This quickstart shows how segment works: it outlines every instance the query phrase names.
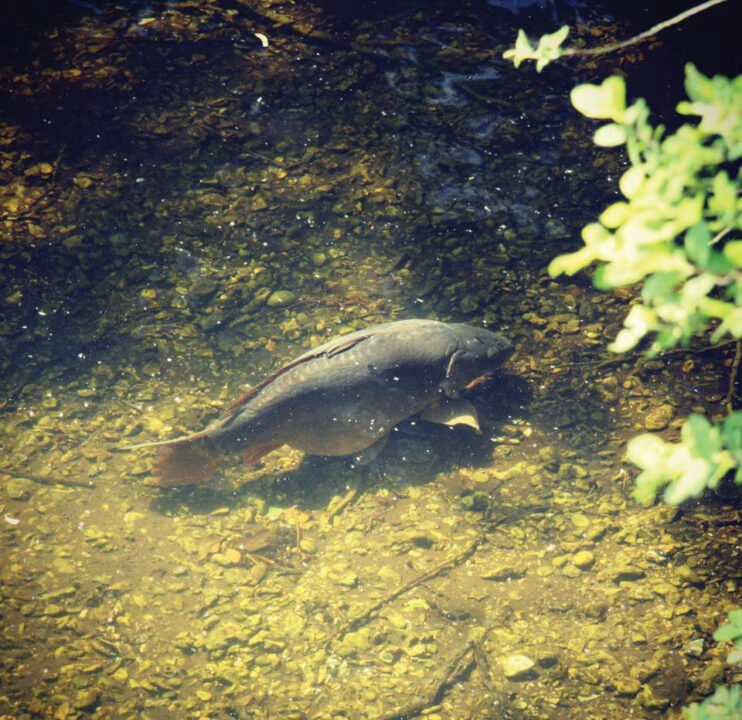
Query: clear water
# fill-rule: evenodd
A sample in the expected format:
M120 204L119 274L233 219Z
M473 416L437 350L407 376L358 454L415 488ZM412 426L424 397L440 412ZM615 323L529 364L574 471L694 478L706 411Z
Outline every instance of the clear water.
M583 718L653 717L702 690L711 657L702 642L738 591L737 510L721 498L683 513L634 506L622 446L655 408L668 405L673 419L698 406L713 413L725 393L722 353L600 364L632 295L595 293L586 277L552 282L544 271L551 257L576 245L580 229L612 199L624 158L591 146L591 126L569 107L569 87L605 75L607 68L557 66L540 75L506 66L500 56L525 22L534 34L575 18L573 9L548 6L517 17L492 3L346 6L239 2L101 3L71 3L28 35L1 67L2 341L0 548L3 642L0 711L9 717L288 718L567 718L578 705ZM502 377L472 393L483 434L410 420L399 427L378 459L366 469L281 449L250 469L232 462L202 487L163 489L151 483L152 452L120 448L198 430L267 373L335 334L410 316L464 322L500 330L518 346ZM589 26L609 34L616 29L597 14ZM699 543L699 528L712 525L716 533Z

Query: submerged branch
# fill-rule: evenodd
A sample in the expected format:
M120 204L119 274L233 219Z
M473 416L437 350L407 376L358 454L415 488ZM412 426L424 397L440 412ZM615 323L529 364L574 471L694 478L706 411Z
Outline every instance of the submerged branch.
M328 639L329 642L355 629L368 621L384 606L409 590L436 576L443 571L456 566L471 556L486 540L486 536L483 534L478 537L463 550L454 556L447 559L391 592L358 616L350 620L333 632Z
M95 483L91 481L86 482L71 480L45 477L24 473L19 473L7 470L0 470L0 474L8 476L15 479L28 480L37 484L48 486L61 486L74 488L95 489L96 487Z
M459 677L470 671L476 661L473 643L469 643L453 657L438 678L431 682L428 691L424 697L396 710L379 716L376 720L404 720L415 717L430 707L438 703L446 689ZM471 652L471 657L466 658Z

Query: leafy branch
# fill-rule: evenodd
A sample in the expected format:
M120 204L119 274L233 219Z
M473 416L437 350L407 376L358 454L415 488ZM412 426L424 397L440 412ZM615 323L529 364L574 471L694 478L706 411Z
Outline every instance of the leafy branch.
M740 685L736 684L730 687L722 686L717 687L713 695L707 698L701 703L693 703L683 710L686 720L739 720L742 716L742 694ZM729 664L735 664L742 661L742 609L735 609L728 613L728 622L717 629L713 636L718 643L729 640L735 642L735 647L726 659Z
M734 79L718 76L707 78L691 64L686 66L686 89L689 99L677 105L679 114L698 116L698 122L683 124L675 133L667 135L663 127L649 124L649 108L642 98L627 106L624 79L613 75L599 85L580 85L570 93L573 105L587 117L611 121L596 129L594 143L604 147L625 145L631 165L618 182L624 199L607 207L596 221L582 230L583 248L554 258L548 269L552 276L575 273L597 262L593 284L603 289L643 282L640 300L630 308L622 329L608 349L621 354L634 348L650 334L649 356L687 343L714 324L711 340L717 343L722 337L742 338L742 193L742 74ZM727 473L736 468L735 482L742 485L742 414L732 412L722 425L713 425L701 415L692 414L681 429L681 443L669 443L651 433L632 438L627 447L627 458L641 469L634 495L639 502L650 502L665 484L664 500L674 505L716 486Z
M503 52L504 59L511 59L517 69L524 60L532 60L536 62L536 68L539 73L548 64L562 57L606 54L647 40L665 29L681 22L696 14L728 0L708 0L665 21L658 23L646 31L624 41L596 48L561 48L569 33L569 26L563 26L554 33L541 36L537 46L532 46L527 36L523 30L519 30L514 47Z

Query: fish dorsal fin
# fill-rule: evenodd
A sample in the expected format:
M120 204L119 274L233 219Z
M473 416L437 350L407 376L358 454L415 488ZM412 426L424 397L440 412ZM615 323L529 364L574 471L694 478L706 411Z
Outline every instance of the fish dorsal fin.
M300 365L321 357L331 358L348 350L368 338L372 333L358 334L354 333L346 337L341 337L336 340L319 346L302 355L273 372L235 401L221 414L221 419L227 419L237 414L246 403L254 397L264 388L286 372Z

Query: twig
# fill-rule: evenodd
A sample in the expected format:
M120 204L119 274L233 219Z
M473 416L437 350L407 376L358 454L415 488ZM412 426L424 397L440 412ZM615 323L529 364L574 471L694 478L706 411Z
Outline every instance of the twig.
M254 564L265 563L263 564L269 565L285 572L295 574L301 574L301 571L279 563L261 555L245 552L245 556Z
M733 410L733 403L735 396L737 379L739 370L740 362L742 359L742 340L737 338L736 345L735 354L730 374L728 391L724 401L725 406L728 414L732 414Z
M455 655L438 678L431 683L428 692L421 699L414 701L408 705L377 717L376 720L407 720L420 714L427 708L438 703L446 690L456 679L469 671L475 663L473 643L468 643L463 649ZM470 654L472 655L464 664L464 659Z
M255 152L251 150L246 150L244 148L241 152L241 155L255 158L282 171L286 171L287 167L276 162L266 157L259 153Z
M713 245L717 243L722 239L730 232L734 229L730 226L727 226L721 230L710 240L709 245Z
M301 525L300 525L298 513L295 513L294 516L295 533L296 543L296 547L299 548L301 544Z
M706 0L708 1L689 9L665 21L658 23L646 31L624 41L610 45L596 48L569 48L564 50L563 55L565 56L570 55L574 56L583 55L599 55L607 53L642 42L671 26L679 23L694 15L728 0Z
M327 642L341 636L365 623L384 606L409 590L436 576L445 570L454 567L472 555L482 543L486 542L486 537L483 533L463 550L454 556L443 561L436 566L396 589L356 617L347 622L331 634Z
M124 405L135 411L137 414L141 415L145 414L145 411L137 406L133 403L126 399L121 397L115 396L116 400L117 400Z
M601 360L585 360L558 364L557 369L570 367L589 366L593 366L593 369L599 369L606 366L641 359L655 359L653 358L646 358L645 354L641 352L632 352L618 355ZM726 347L735 343L735 340L728 340L723 342L699 348L673 348L663 351L658 359L671 355L682 354L700 354L712 351Z
M487 690L493 697L497 695L491 682L491 678L489 664L482 644L485 636L483 635L481 639L477 641L472 641L471 646L473 650L477 668L481 676L481 682Z
M23 389L30 381L30 378L20 382L13 388L11 390L4 400L0 404L0 410L4 409Z
M63 144L61 149L58 155L53 164L53 170L51 180L51 186L54 186L56 183L56 179L57 175L61 162L62 157L70 142L69 137Z
M24 473L17 473L6 470L0 470L0 473L16 479L25 479L41 485L50 486L62 486L75 488L94 489L97 487L93 481L85 482L71 480L47 478L35 475Z
M333 517L339 514L354 500L357 495L357 489L352 487L346 494L327 514L325 520L329 522Z

